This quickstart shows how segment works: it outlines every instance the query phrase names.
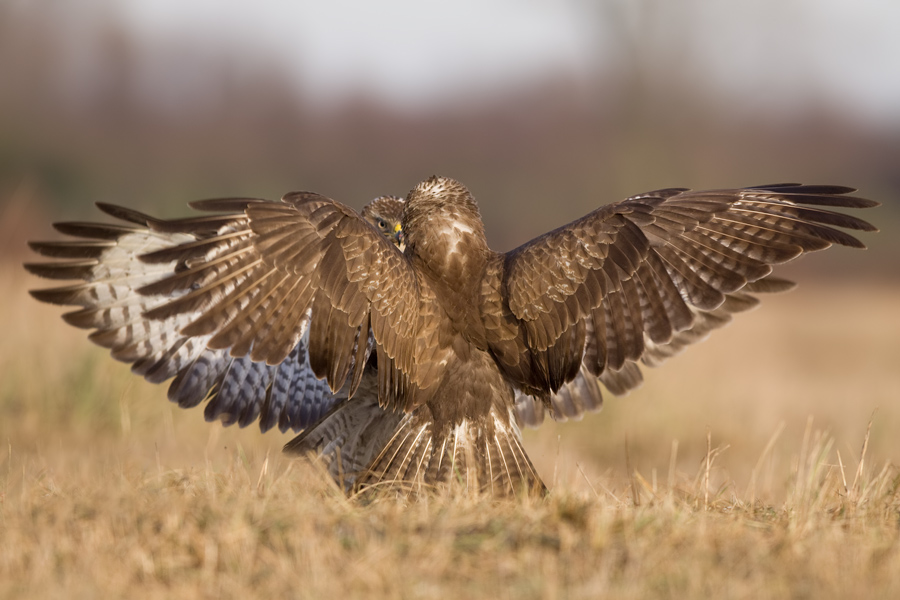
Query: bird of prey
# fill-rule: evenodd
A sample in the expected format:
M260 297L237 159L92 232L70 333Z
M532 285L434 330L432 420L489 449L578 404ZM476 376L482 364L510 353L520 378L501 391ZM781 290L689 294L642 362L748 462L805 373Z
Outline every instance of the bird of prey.
M573 418L601 406L600 384L619 396L642 382L638 362L653 367L759 302L755 294L789 289L794 284L771 274L774 265L835 244L863 248L863 243L843 230L876 231L871 224L833 208L868 208L878 203L851 195L853 189L836 186L785 184L703 191L674 188L645 193L608 205L504 254L489 249L477 205L469 189L451 178L432 177L416 186L405 199L377 199L360 213L312 192L287 193L279 203L251 198L196 201L192 207L215 214L166 221L113 205L98 205L123 224L62 223L56 228L81 240L31 244L38 253L67 261L26 265L41 277L83 280L75 285L31 292L41 301L82 307L63 316L72 325L96 330L89 337L152 382L173 378L168 396L182 406L194 406L207 397L206 417L245 425L259 418L262 430L275 426L302 431L285 449L325 455L331 474L349 490L376 488L415 490L445 485L496 495L543 492L545 487L521 445L520 426L539 424L547 411L555 418Z
M320 421L335 405L347 401L349 385L335 392L313 374L308 358L308 329L286 359L277 365L254 362L248 356L234 357L228 348L214 350L205 346L205 341L179 334L177 321L151 321L142 316L147 310L176 297L178 293L146 294L139 290L147 283L187 267L187 262L161 264L146 255L225 233L220 227L199 227L186 234L174 220L165 222L123 207L98 202L100 210L123 221L117 224L85 223L55 223L56 230L82 239L75 241L29 243L32 249L43 255L70 261L25 265L34 274L53 279L82 279L84 283L68 287L31 291L36 299L55 304L81 305L84 309L63 315L65 320L76 327L97 329L89 338L112 351L113 357L132 364L132 371L157 384L176 376L169 387L168 398L183 408L195 407L206 399L205 419L244 427L258 420L262 433L277 425L281 431L304 431ZM336 479L349 491L354 483L353 470L339 471L341 465L353 465L367 457L367 450L354 444L353 431L337 430L330 446L317 448ZM379 196L366 205L360 215L393 244L402 248L401 216L404 199L394 196ZM354 408L347 426L352 427L358 417L374 418L379 411L366 410L377 404L377 391L369 379L375 376L372 368L363 377L364 384L354 397ZM229 224L231 234L241 230L242 225ZM334 460L338 451L344 460Z

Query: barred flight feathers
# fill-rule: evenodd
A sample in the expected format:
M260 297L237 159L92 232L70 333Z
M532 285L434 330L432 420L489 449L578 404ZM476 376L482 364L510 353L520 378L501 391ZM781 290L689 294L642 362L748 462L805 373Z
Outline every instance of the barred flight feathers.
M83 239L30 243L31 248L45 257L65 260L25 265L34 274L53 279L81 279L74 285L30 292L39 300L55 304L79 306L83 309L63 315L70 324L95 331L89 336L92 341L111 350L113 357L132 364L132 370L155 384L174 378L169 387L169 398L183 407L193 407L206 400L205 418L245 426L258 420L262 432L276 426L281 430L301 431L320 421L333 406L346 400L351 391L349 385L334 391L313 373L309 360L308 316L301 314L292 326L300 331L282 360L272 365L253 359L253 349L245 340L266 322L259 320L243 339L228 329L217 334L190 334L206 313L194 292L233 274L239 256L252 252L252 236L246 212L248 205L269 202L257 199L229 198L194 202L190 206L201 211L228 211L227 215L165 221L120 206L98 203L99 209L125 223L61 223L54 226L63 233ZM369 223L386 211L392 232L384 237L395 242L402 199L384 196L367 205ZM222 291L234 289L236 280L220 284ZM368 357L372 349L369 340L362 353Z
M604 206L579 220L536 239L506 254L502 276L511 314L527 342L529 364L535 365L524 385L553 392L572 379L572 367L582 365L599 378L637 362L656 364L729 320L731 315L757 303L754 293L781 290L792 284L770 275L773 265L834 244L863 248L861 241L837 228L875 232L875 227L855 217L817 207L868 208L878 203L851 196L849 187L784 185L734 190L695 191L672 188L635 196L620 203ZM570 337L582 322L588 326L581 353L572 353ZM620 387L623 392L640 381L631 375Z
M849 231L876 231L868 222L833 209L861 209L878 205L845 187L786 184L706 191L671 188L642 194L608 205L502 255L489 249L476 201L461 182L434 176L415 187L404 201L390 196L374 200L359 215L340 203L309 192L288 193L280 203L246 198L194 202L193 208L214 214L166 221L113 205L99 205L119 224L65 223L56 227L77 241L32 243L34 250L58 261L26 265L43 278L82 280L75 285L32 292L41 301L82 307L64 317L72 325L95 330L90 338L152 382L173 378L168 395L182 406L193 406L208 396L207 418L304 430L285 449L291 451L321 454L333 477L349 492L365 488L413 491L446 485L494 495L541 493L545 488L521 445L520 426L538 426L548 413L557 420L575 419L602 406L601 385L616 396L641 385L641 365L656 366L758 303L758 294L788 290L793 284L772 274L773 266L834 244L864 248Z

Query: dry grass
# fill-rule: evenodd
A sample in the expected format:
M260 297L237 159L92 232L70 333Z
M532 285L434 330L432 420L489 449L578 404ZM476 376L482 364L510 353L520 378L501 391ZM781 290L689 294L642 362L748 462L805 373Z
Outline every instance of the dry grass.
M809 597L900 597L900 450L895 433L900 429L900 286L805 286L787 296L768 298L763 307L649 376L646 386L627 399L609 399L603 413L576 424L550 425L526 436L531 453L553 492L547 500L507 502L435 497L410 505L388 497L368 503L343 499L313 465L283 457L278 451L288 436L227 429L203 423L201 411L181 411L164 401L164 390L137 380L59 320L54 310L31 301L23 291L31 282L14 265L0 272L7 289L0 302L4 334L0 354L0 597L449 597Z

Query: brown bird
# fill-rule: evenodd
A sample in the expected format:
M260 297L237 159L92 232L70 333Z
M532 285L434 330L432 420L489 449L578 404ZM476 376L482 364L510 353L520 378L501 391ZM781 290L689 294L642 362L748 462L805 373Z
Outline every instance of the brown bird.
M173 378L168 397L188 407L211 395L205 415L245 425L259 417L261 427L304 430L286 449L320 451L327 459L333 476L350 490L374 486L407 489L450 483L494 495L545 490L522 446L519 424L539 424L547 409L554 418L576 417L601 405L599 381L613 394L623 394L642 382L637 363L658 364L758 302L754 294L789 289L792 283L771 275L772 266L835 243L862 248L862 242L838 228L875 232L869 223L831 208L870 208L878 203L850 195L852 188L787 184L712 191L669 189L646 193L606 206L503 255L489 250L475 199L461 183L434 176L411 190L405 202L387 200L381 211L402 209L400 228L370 205L361 215L333 200L307 192L287 194L280 202L229 198L192 203L199 210L227 213L164 221L123 208L99 205L126 225L58 224L57 229L83 240L32 244L39 253L70 261L27 265L32 272L45 277L84 280L73 286L31 292L42 301L83 307L63 318L77 326L95 329L90 338L152 382Z
M184 408L193 407L207 399L206 420L221 420L226 426L238 422L242 428L259 419L259 427L264 432L277 425L281 431L300 431L319 421L342 396L332 394L326 383L316 378L310 367L307 353L308 335L303 335L288 357L278 365L255 364L248 356L233 357L228 348L213 350L205 346L205 340L179 334L179 322L144 319L143 313L184 293L143 294L139 291L145 284L182 271L196 262L188 257L178 262L161 263L145 256L158 250L203 245L212 235L224 236L214 243L217 252L222 252L230 241L250 234L245 220L229 218L224 229L206 229L198 219L195 232L166 231L165 227L178 230L185 220L165 222L123 207L99 203L100 210L126 222L118 224L82 223L56 223L57 231L83 239L75 241L29 243L32 249L47 257L72 259L68 261L25 265L34 274L53 279L82 279L84 283L68 287L31 291L34 298L56 304L74 304L85 308L63 316L68 323L79 327L97 329L89 338L100 345L111 349L113 357L133 364L132 370L155 384L176 376L169 388L169 398ZM403 199L393 196L379 196L363 208L361 215L381 232L384 237L399 246Z

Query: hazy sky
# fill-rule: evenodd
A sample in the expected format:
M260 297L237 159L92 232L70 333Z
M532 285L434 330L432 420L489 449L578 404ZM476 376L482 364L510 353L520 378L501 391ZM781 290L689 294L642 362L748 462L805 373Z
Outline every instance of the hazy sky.
M421 106L461 87L481 92L553 71L582 79L620 62L622 41L664 61L672 44L685 51L695 73L736 95L757 94L762 103L798 105L821 96L873 122L900 121L900 0L681 0L457 0L452 3L423 0L382 0L378 2L270 0L121 0L108 4L151 44L190 35L200 49L217 47L224 40L239 53L244 49L262 50L274 63L284 63L306 90L326 102L349 92L363 92L405 107Z

